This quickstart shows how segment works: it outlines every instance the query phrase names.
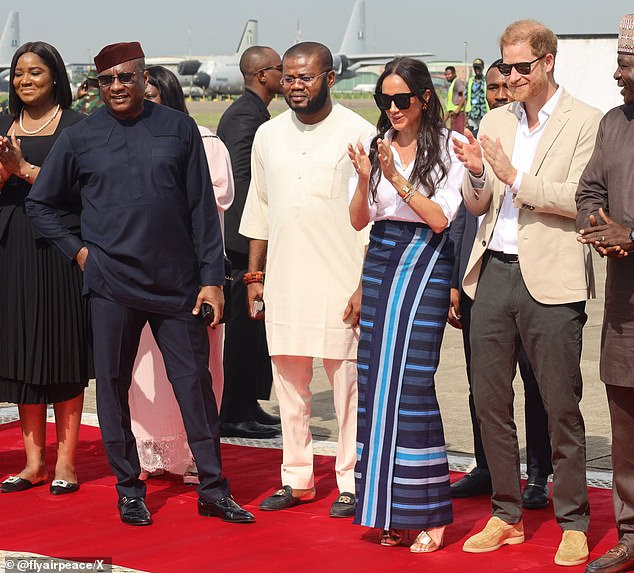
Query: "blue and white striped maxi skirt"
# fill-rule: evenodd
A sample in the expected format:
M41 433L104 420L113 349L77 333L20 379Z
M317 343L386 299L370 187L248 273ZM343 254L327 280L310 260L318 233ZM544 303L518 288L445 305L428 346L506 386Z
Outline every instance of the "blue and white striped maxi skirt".
M358 373L359 395L357 446L357 461L355 469L356 492L358 501L354 523L377 528L426 529L451 523L453 519L449 483L449 472L442 423L434 385L434 381L449 304L450 282L453 264L453 244L447 233L435 234L424 224L380 220L374 224L363 270L363 292L361 316L361 333L358 351Z

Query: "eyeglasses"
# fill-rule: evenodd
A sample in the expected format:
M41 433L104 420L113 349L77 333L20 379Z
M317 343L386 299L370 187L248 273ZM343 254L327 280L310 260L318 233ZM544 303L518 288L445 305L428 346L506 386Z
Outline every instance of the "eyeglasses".
M375 93L374 97L377 107L381 110L386 111L390 109L393 101L398 110L408 109L411 105L411 98L416 95L413 93L399 93L391 95L380 93Z
M255 75L261 72L269 70L275 70L281 72L282 72L282 64L277 65L267 66L259 69L254 72L253 75Z
M121 84L131 84L135 81L133 79L137 72L125 72L115 75L100 75L96 77L101 87L106 87L112 85L117 78Z
M282 77L280 82L282 86L291 87L296 81L304 85L312 85L316 79L329 73L332 70L327 70L317 75L313 76L304 75L295 77L296 76L292 76L286 75Z
M530 62L520 62L511 64L503 63L498 64L497 67L501 74L509 77L514 67L518 73L522 75L527 75L531 73L532 68L532 64L544 58L548 54L544 54Z

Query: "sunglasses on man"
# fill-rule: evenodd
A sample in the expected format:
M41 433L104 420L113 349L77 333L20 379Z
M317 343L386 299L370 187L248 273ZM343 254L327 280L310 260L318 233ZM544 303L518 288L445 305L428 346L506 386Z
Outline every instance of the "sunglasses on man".
M529 75L532 69L532 65L546 56L548 54L544 54L530 62L520 62L511 64L503 63L498 64L497 67L501 74L505 76L510 76L513 68L521 75Z
M386 111L390 109L393 102L396 107L400 110L408 109L411 105L411 98L415 96L415 94L410 92L411 93L399 93L390 95L381 93L375 93L374 97L377 107L381 110Z
M134 77L136 74L136 72L125 72L115 75L100 75L96 77L101 87L106 87L112 85L117 78L121 84L132 84L134 81Z

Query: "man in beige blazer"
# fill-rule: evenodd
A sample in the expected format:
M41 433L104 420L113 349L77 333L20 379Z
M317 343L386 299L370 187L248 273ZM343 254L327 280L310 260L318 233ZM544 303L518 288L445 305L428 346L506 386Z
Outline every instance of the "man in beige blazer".
M491 111L481 122L478 142L468 133L469 144L453 141L458 155L469 169L463 189L465 205L474 216L484 215L466 270L462 288L473 300L471 332L473 388L477 415L492 479L492 516L483 531L467 539L462 549L476 554L524 542L520 484L519 451L513 414L513 382L520 340L534 369L549 421L549 432L553 455L553 506L563 534L555 559L556 565L579 565L588 559L586 535L589 513L585 473L585 445L584 424L579 408L582 391L580 364L582 328L586 320L585 300L593 294L593 275L589 248L577 242L575 224L575 192L579 178L593 150L600 112L575 99L556 84L553 73L558 41L552 31L536 21L524 20L509 25L500 39L503 62L498 67L505 76L517 102Z

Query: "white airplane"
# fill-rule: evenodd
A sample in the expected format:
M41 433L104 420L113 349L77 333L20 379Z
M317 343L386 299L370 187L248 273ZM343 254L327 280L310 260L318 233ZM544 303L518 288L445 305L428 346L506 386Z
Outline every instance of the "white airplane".
M244 82L239 67L240 56L250 46L258 44L258 21L248 19L236 52L230 55L210 56L208 58L184 60L179 63L177 68L179 79L184 87L193 85L199 87L208 95L214 97L218 95L238 95L243 92ZM365 25L365 0L356 0L338 53L333 54L333 63L338 79L354 77L358 69L364 66L386 63L399 55L419 58L432 56L432 53L425 52L401 54L390 53L372 54L367 53ZM167 62L168 58L153 58L146 61L164 65L159 60Z
M0 70L10 68L12 58L15 51L20 45L19 34L19 11L11 10L6 21L2 34L0 37Z

